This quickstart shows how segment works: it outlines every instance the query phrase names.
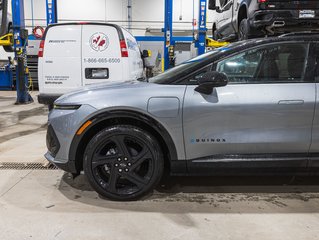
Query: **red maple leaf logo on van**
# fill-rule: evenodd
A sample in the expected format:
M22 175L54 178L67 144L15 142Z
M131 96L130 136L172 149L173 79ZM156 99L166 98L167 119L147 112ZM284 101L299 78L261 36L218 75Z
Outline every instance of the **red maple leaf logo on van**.
M103 38L103 41L102 39L98 45L99 46L103 46L106 42Z
M90 37L90 45L93 50L98 51L103 51L107 48L109 44L109 40L107 36L103 33L99 32L94 34Z
M96 37L98 38L93 39L93 43L97 44L101 36Z

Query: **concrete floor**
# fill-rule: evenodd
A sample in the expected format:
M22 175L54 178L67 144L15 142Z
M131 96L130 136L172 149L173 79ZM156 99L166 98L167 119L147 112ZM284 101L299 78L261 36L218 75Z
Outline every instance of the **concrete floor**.
M283 240L287 239L310 240L319 239L319 178L263 177L232 177L196 178L178 177L170 179L170 186L161 186L142 201L120 203L102 199L91 189L83 175L73 179L61 170L28 170L0 169L0 240L45 239L137 239L141 240L160 239L246 239L277 239ZM15 98L13 92L0 92L0 164L11 162L46 163L43 157L45 150L45 127L47 110L36 103L30 105L20 106L13 105Z

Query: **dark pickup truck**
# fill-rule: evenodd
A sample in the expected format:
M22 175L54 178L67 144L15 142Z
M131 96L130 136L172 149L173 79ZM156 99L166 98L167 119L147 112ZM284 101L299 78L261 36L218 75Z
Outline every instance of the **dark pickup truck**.
M213 19L213 23L212 30L214 39L232 40L236 39L241 40L254 37L273 35L297 31L314 30L319 30L319 0L301 0L297 1L285 0L209 0L209 4L208 8L215 11Z

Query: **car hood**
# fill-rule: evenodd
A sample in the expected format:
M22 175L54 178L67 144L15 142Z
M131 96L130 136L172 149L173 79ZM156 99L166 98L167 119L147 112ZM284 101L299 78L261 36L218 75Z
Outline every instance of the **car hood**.
M131 80L129 81L119 82L115 81L111 82L106 82L89 85L84 86L65 94L64 94L54 102L58 104L62 103L66 103L70 101L79 101L79 99L77 99L77 96L81 96L86 95L92 92L93 91L102 91L110 89L115 89L119 87L123 87L138 83L139 82L135 80Z
M102 84L87 86L64 95L55 101L55 104L81 104L79 105L87 104L97 109L116 107L127 108L139 108L146 109L149 99L154 97L158 98L173 97L178 98L181 102L186 86L179 85L167 85L136 81L128 81L127 82Z

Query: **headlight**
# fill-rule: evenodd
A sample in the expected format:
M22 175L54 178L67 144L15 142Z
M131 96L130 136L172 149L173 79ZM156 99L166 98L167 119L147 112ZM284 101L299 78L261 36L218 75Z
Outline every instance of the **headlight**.
M69 104L71 105L65 104L62 105L58 104L54 104L53 108L59 110L76 110L80 108L82 106L78 104Z

